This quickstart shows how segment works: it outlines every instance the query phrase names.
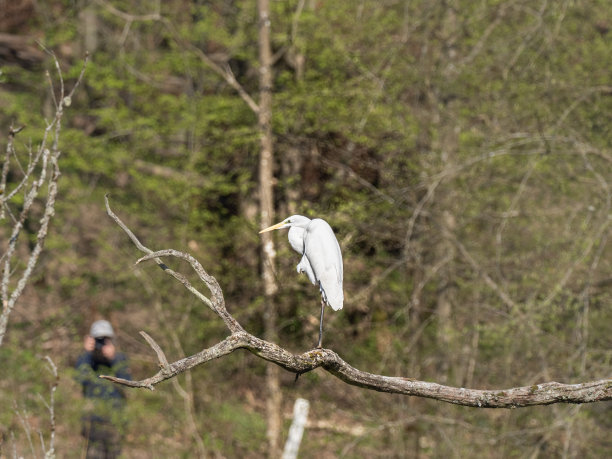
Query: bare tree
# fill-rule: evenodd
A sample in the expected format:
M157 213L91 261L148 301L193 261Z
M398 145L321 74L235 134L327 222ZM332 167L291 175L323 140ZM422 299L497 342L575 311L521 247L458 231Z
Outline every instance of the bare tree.
M59 142L64 109L71 105L72 98L83 77L87 62L86 58L80 74L72 89L67 93L60 65L56 57L52 54L59 86L57 95L48 71L47 75L55 111L53 118L46 126L41 142L34 151L30 146L25 153L19 152L15 144L16 136L25 128L10 126L7 147L0 177L0 219L6 231L3 235L9 238L0 258L1 266L0 295L2 310L0 317L0 347L6 333L10 315L32 275L44 246L48 231L49 224L54 215L60 173L59 160L61 153ZM37 218L37 202L43 201L43 210L35 230L35 241L28 254L28 240L22 236L26 224L35 228L36 224L31 222ZM9 174L19 178L9 183Z
M163 351L147 333L140 332L156 353L159 361L160 371L151 377L138 381L130 381L108 376L101 377L127 386L152 389L156 384L171 378L196 366L229 354L238 349L245 349L257 356L291 372L301 374L320 367L346 383L370 390L429 398L459 405L483 408L512 408L560 403L573 403L578 404L612 400L612 379L604 379L573 384L549 382L514 388L486 390L454 387L402 377L393 377L374 374L359 370L347 363L335 352L329 349L315 349L296 355L272 342L261 339L247 332L226 309L221 287L213 276L209 275L199 262L190 255L171 249L155 252L144 246L132 232L111 209L107 197L106 202L107 213L126 233L139 250L147 254L136 263L154 259L160 268L183 284L186 288L223 320L230 332L229 336L215 345L190 356L172 363L168 362ZM190 283L184 275L173 270L161 261L161 257L174 257L188 262L210 292L210 298L203 294Z

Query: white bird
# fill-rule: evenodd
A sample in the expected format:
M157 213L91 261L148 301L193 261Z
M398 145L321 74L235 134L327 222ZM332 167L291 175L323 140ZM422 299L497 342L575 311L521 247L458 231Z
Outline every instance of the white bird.
M312 284L319 286L321 294L321 316L320 320L318 348L321 348L324 310L326 303L336 311L342 309L344 297L342 288L343 278L343 267L341 250L333 231L329 224L320 218L312 219L299 215L294 215L281 222L264 229L260 233L289 227L288 237L291 247L302 256L297 266L298 273L305 272Z

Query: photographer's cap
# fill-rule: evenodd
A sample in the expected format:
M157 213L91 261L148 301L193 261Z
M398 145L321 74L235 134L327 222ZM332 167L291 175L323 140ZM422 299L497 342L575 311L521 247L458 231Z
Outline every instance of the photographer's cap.
M90 332L90 336L95 338L106 337L114 337L114 331L109 321L103 320L98 320L91 325Z

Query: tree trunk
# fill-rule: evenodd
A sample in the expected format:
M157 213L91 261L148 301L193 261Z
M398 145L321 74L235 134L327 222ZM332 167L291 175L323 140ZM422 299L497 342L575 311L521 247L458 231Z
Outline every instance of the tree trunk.
M262 227L270 226L273 222L274 213L273 202L273 142L271 124L272 86L272 60L270 38L269 0L258 0L260 74L259 72L260 96L258 119L260 132L261 148L259 167L259 190L261 223ZM264 323L266 340L276 341L276 317L277 313L274 298L277 288L274 272L275 252L272 233L262 233L262 272L265 298ZM268 427L267 432L269 457L276 458L280 456L281 406L281 394L279 386L279 366L271 365L266 368L267 405L267 413Z

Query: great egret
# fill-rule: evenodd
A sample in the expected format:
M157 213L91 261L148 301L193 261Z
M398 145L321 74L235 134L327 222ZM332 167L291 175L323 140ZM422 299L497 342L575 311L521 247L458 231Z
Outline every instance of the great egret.
M278 229L289 228L288 237L291 247L303 256L297 266L298 273L305 272L312 284L319 286L321 294L321 311L319 333L318 348L322 347L322 337L324 309L326 303L336 311L342 309L344 296L342 287L343 279L343 267L341 250L333 231L329 224L325 221L317 218L312 220L304 216L294 215L259 232L261 233Z

